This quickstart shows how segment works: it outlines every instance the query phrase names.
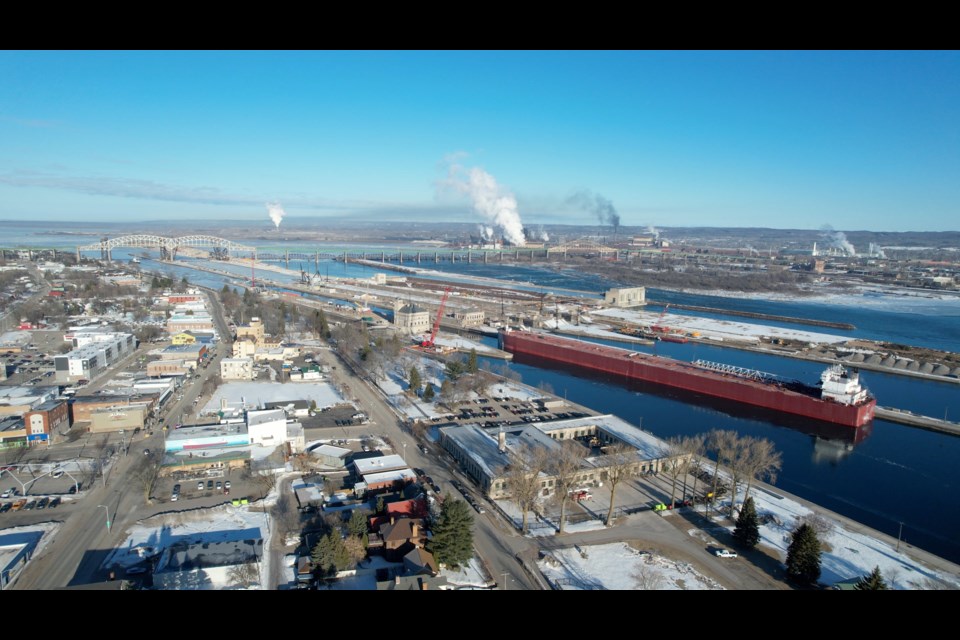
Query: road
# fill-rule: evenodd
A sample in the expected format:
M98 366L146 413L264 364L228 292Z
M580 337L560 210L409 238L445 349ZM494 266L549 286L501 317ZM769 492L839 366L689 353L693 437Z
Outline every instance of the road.
M456 495L450 481L455 477L468 486L472 486L472 482L455 470L446 455L435 448L430 449L431 453L425 456L417 448L418 443L413 435L403 429L400 420L389 405L381 392L362 379L333 350L319 350L322 363L338 367L330 372L335 381L350 390L350 399L365 411L371 419L368 432L386 437L397 453L403 455L409 466L422 468L440 484L443 492ZM535 589L540 588L524 571L515 556L520 552L524 558L535 557L535 545L526 539L519 536L512 527L504 522L491 507L486 514L475 514L474 539L475 547L499 586L503 589L504 581L509 589Z
M152 436L131 442L125 456L117 447L116 459L106 479L106 486L101 482L94 483L84 491L82 499L59 507L57 511L35 512L16 516L16 525L45 521L58 521L63 524L52 541L39 555L34 557L14 584L14 589L49 589L107 579L107 572L99 569L113 547L122 542L125 530L138 520L170 508L166 505L147 505L143 484L135 480L132 472L143 463L144 448L160 451L163 447L163 433L158 430ZM165 422L186 412L200 392L204 381L218 371L219 359L229 351L229 331L216 300L211 309L223 339L217 343L209 368L200 370L201 378L192 380L182 388L182 398L168 403L160 419ZM56 446L51 449L51 459L60 459L61 451L68 457L83 454L84 442ZM212 506L223 502L222 496L191 503L191 507ZM98 505L108 506L111 523L110 532L106 526L107 511Z

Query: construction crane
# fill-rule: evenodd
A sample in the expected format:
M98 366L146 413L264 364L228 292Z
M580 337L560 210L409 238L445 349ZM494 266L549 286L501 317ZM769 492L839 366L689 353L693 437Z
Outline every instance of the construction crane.
M670 303L666 304L666 305L654 324L651 326L651 330L655 332L663 333L667 333L671 331L671 328L660 324L668 310Z
M447 286L444 291L444 294L440 303L435 321L433 325L431 333L428 339L425 339L420 346L424 348L428 348L433 347L436 336L438 332L444 309L451 287Z

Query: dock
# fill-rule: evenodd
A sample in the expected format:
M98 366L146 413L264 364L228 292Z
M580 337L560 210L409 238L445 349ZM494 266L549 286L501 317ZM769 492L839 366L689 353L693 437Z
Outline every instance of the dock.
M895 408L877 406L875 409L875 418L882 419L928 430L946 433L951 435L960 436L960 424L937 418L916 414L909 411Z

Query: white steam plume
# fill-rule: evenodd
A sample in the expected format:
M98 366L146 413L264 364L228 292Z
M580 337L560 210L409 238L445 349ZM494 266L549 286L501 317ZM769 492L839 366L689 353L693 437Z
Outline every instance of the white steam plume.
M279 202L269 202L265 205L268 210L268 214L278 230L282 220L285 215L285 212Z
M824 225L821 229L821 234L827 241L829 245L843 252L844 255L853 257L856 256L856 251L853 245L847 239L843 232L836 231L829 225Z
M518 210L517 202L513 194L499 186L494 177L480 168L474 167L468 169L452 162L449 166L448 178L442 183L471 198L473 209L502 233L505 240L515 246L524 246L525 242L523 227Z
M652 235L656 238L654 239L659 239L660 233L661 232L651 225L647 225L647 233Z
M478 225L478 230L481 237L484 241L491 241L495 238L495 233L493 228L487 225L482 225Z

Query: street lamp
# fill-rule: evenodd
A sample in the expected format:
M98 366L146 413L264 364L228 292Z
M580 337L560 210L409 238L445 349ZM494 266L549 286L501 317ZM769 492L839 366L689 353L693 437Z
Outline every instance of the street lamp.
M104 508L106 513L106 524L109 534L111 531L111 524L109 512L109 507L105 505L98 505L98 508Z

